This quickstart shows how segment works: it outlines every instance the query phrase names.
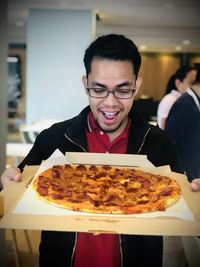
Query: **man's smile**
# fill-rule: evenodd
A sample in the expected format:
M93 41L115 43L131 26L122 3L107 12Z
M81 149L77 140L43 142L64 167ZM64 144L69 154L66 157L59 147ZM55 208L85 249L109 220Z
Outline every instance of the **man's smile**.
M120 111L111 112L105 111L101 111L101 112L105 118L105 119L110 120L116 119L115 118L119 112Z

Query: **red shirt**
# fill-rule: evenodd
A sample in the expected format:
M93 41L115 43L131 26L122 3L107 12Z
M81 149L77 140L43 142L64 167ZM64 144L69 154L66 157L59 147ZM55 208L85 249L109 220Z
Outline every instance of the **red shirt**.
M102 234L96 235L88 233L78 233L77 238L76 247L74 257L74 267L100 267L104 266L109 267L120 267L121 263L120 246L119 235L115 234ZM92 113L90 113L88 117L88 130L87 128L86 133L88 144L88 151L91 152L105 153L107 152L112 153L116 153L125 154L126 152L129 131L131 122L129 121L123 133L112 142L110 142L108 135L101 130L94 121Z

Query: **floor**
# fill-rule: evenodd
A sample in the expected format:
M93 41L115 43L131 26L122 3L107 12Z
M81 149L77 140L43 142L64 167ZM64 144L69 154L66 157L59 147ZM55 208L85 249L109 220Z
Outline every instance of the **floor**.
M30 239L32 252L30 252L26 241L24 230L14 230L16 231L17 243L17 247L19 259L20 267L38 267L39 258L38 249L40 238L40 231L28 231L29 239ZM6 267L17 267L15 258L15 254L14 243L12 234L11 230L6 230L6 252L7 250L6 257Z
M25 231L23 230L15 230L17 243L17 247L19 259L20 267L38 267L39 265L39 255L38 250L40 239L40 231L30 231L32 230L27 231L31 245L31 249L32 251L30 253L29 248L26 240ZM12 230L6 230L5 234L6 238L6 256L5 254L6 262L6 267L17 267L16 262L15 255L16 257L15 250L14 241L13 237ZM21 142L19 134L17 129L13 128L9 128L9 130L7 138L7 142ZM14 159L12 158L7 158L7 163L8 165L12 165L14 163Z

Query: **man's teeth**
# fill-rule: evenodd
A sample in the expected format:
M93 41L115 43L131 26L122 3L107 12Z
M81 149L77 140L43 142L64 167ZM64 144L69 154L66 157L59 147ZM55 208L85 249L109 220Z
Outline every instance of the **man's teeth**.
M109 117L107 118L112 118L116 116L117 112L103 112L104 116Z

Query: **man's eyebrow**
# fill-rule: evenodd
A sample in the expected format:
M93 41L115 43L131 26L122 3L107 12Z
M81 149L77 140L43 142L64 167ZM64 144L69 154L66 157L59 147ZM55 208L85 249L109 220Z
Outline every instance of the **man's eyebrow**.
M132 86L132 83L130 82L123 82L121 83L115 86L117 87L115 88L119 88L125 86ZM92 83L93 86L97 86L106 88L108 87L104 84L94 81Z
M130 82L124 82L119 84L115 87L131 86L132 86L132 83Z
M94 81L90 84L92 84L92 86L97 86L106 88L106 84L105 86L104 84Z

